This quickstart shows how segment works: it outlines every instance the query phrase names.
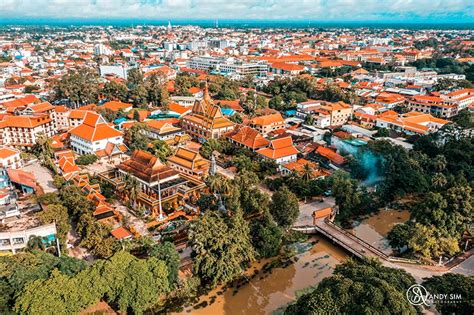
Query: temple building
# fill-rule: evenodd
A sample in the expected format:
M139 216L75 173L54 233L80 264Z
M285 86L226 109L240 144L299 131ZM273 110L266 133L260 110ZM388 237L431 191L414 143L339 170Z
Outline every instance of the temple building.
M199 153L183 147L180 147L173 156L168 158L168 162L171 167L179 171L187 174L201 177L207 175L209 170L210 162L202 157Z
M134 207L142 207L149 213L160 220L164 220L179 213L187 216L197 214L199 209L195 204L199 197L200 192L206 187L205 183L194 176L190 176L180 172L164 164L156 157L147 152L138 150L133 152L131 158L121 163L113 170L104 172L99 174L100 178L109 182L116 188L119 195L123 198L129 200L133 198L130 192L135 189L139 190L134 201ZM139 187L131 187L135 185Z
M220 107L214 104L208 92L207 82L204 89L203 98L195 101L193 108L191 113L183 117L182 122L181 121L184 130L195 138L202 142L210 138L217 138L224 135L227 132L232 130L235 124L223 115Z

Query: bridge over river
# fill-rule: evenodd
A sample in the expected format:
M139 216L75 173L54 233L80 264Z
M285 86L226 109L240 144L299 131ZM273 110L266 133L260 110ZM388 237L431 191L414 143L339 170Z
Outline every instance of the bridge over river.
M319 219L314 221L314 225L298 226L292 227L293 230L308 234L320 234L337 244L358 258L378 258L383 261L416 264L421 263L417 260L405 259L403 258L390 256L384 253L355 235L337 226L328 219Z

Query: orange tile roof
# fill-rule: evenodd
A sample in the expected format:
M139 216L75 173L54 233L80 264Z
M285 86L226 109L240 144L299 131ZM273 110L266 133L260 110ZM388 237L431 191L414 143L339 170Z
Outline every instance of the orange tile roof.
M284 157L298 154L298 150L293 146L292 138L289 136L287 137L275 139L270 142L270 146L267 148L262 148L256 152L264 156L272 159L276 159Z
M133 105L129 103L124 103L120 101L109 101L98 108L100 108L109 109L113 111L125 110L133 107Z
M17 107L24 106L30 104L36 103L40 101L35 95L28 95L24 97L19 99L8 101L1 103L1 106L6 107Z
M150 112L146 110L141 110L133 109L135 110L131 110L127 116L128 118L133 119L134 119L135 114L133 113L138 112L139 118L139 120L137 121L141 122L145 120L150 114Z
M238 125L235 129L227 133L225 136L253 150L268 146L270 141L266 139L256 130L250 127L246 126Z
M19 151L16 150L11 148L6 147L2 147L1 149L0 147L0 159L5 159L14 155L19 154Z
M188 108L190 107L185 107L176 103L173 103L169 104L169 110L181 115L185 114L186 113L191 111L192 110Z
M201 92L201 89L198 87L192 87L188 89L188 92L192 94L195 94Z
M271 64L271 67L276 69L280 69L286 71L303 71L305 67L301 65L295 64L286 63L282 62L276 62Z
M72 119L84 119L84 118L89 111L80 109L74 109L76 110L72 110L69 114L69 118Z
M343 164L345 161L344 157L343 157L337 153L330 149L322 146L319 146L316 150L317 153L322 156L325 157L335 163L339 165Z
M111 234L116 238L120 240L121 239L132 237L132 235L130 231L129 231L125 228L121 226L111 231Z
M261 126L267 126L273 124L284 124L284 120L282 116L279 112L276 113L262 116L256 117L251 120L251 124Z
M119 131L110 126L100 115L92 112L88 112L82 124L76 127L69 131L71 135L74 135L78 137L92 142L106 139L111 138L118 137L122 136L122 132Z
M32 173L21 170L11 169L7 169L8 176L11 181L18 184L27 186L32 188L36 190L36 179L34 175Z
M5 116L3 121L1 122L0 123L0 128L7 127L31 128L35 128L35 127L49 123L51 120L47 114L43 114L45 115L31 116Z
M60 113L67 112L70 110L65 106L63 105L58 105L60 106L55 106L55 111L58 112L62 112Z
M54 109L55 107L48 102L41 102L43 103L39 103L27 106L30 108L35 112L43 112Z

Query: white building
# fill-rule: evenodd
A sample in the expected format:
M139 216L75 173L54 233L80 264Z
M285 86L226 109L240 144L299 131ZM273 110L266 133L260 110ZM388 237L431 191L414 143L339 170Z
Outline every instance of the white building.
M20 155L20 151L12 148L6 147L1 147L0 150L0 168L7 168L18 169L24 166L21 158Z
M70 131L70 135L71 146L76 153L81 154L94 154L98 151L106 149L108 143L119 145L123 145L123 134L109 125L101 115L91 112L87 112L87 113L82 124L76 127Z
M57 246L56 239L56 235L57 233L55 223L44 225L37 227L19 231L14 231L0 232L0 255L13 253L14 255L17 251L26 247L29 240L32 236L37 236L45 238L45 242L49 242L51 246Z
M230 74L235 73L243 76L248 75L252 75L265 76L268 71L268 65L264 62L253 62L245 63L238 59L232 58L217 57L203 56L197 56L192 58L187 61L187 66L192 69L208 71L217 71L226 74Z

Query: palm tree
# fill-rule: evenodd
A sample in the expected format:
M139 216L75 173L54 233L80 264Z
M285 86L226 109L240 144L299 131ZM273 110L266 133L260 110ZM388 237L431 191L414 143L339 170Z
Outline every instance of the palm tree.
M308 182L310 181L313 176L313 172L314 172L313 168L309 163L305 163L303 167L302 176L303 181L307 183Z
M445 169L447 165L447 161L444 155L438 155L434 158L433 163L433 167L434 167L436 171L440 172L444 170Z
M33 149L36 153L38 157L43 164L47 164L50 163L54 155L53 150L51 145L51 141L44 133L40 133L36 139L36 143Z
M227 178L220 174L213 175L209 175L206 179L206 183L213 194L217 199L218 209L224 212L226 212L225 206L222 199L222 195L226 196L230 194L232 188L230 182Z
M214 195L221 194L226 195L230 192L231 188L231 186L230 182L227 178L220 174L216 174L214 175L209 175L206 179L206 183L212 193L216 194Z
M436 173L432 178L432 185L437 188L440 188L446 185L447 184L447 180L445 176L441 173Z
M43 251L46 249L45 242L44 243L45 238L40 236L32 235L29 239L27 245L27 250L30 251L35 250L39 250Z
M128 175L126 175L125 180L125 189L126 187L128 197L131 202L133 208L137 207L136 206L136 201L141 190L141 187L139 182L135 177Z

